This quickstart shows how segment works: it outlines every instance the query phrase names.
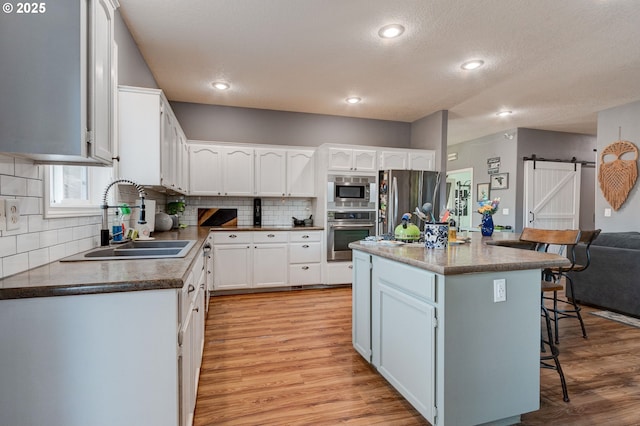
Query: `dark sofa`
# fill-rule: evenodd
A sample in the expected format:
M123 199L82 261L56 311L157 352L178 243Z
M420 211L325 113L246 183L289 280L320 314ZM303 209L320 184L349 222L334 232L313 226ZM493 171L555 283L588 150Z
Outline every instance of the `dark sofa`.
M585 271L569 273L573 280L575 294L571 295L567 288L568 297L574 297L578 303L590 305L640 318L640 232L619 232L617 233L601 233L591 245L591 263ZM586 263L585 246L580 244L576 249L577 255L577 263L582 264Z

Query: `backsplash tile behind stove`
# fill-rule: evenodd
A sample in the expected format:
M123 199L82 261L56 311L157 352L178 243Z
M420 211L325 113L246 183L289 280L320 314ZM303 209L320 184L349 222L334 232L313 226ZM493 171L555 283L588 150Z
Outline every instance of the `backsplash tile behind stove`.
M186 208L180 222L190 225L197 226L197 220L198 208L233 208L237 209L237 214L238 226L248 226L253 224L253 197L186 197ZM312 205L311 199L303 198L262 198L262 225L267 226L285 226L292 225L292 216L299 219L308 218L311 213ZM169 196L167 202L174 201Z

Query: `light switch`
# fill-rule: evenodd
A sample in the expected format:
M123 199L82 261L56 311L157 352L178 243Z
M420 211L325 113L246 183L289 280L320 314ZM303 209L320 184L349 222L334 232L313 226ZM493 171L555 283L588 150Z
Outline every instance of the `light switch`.
M509 215L509 209L507 208L503 208L502 210L502 214L506 216L507 215Z
M611 217L611 209L609 208L605 208L604 212L604 216L607 217Z

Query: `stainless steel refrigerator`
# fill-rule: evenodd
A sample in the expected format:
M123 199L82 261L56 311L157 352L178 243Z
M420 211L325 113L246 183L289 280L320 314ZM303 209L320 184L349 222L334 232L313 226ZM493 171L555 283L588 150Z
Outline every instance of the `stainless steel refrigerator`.
M379 172L379 200L378 235L393 235L396 226L401 223L403 213L412 213L411 222L417 225L422 229L421 222L415 214L416 207L420 208L426 203L433 205L432 216L437 221L439 217L439 202L438 198L440 179L440 173L432 171L386 170Z

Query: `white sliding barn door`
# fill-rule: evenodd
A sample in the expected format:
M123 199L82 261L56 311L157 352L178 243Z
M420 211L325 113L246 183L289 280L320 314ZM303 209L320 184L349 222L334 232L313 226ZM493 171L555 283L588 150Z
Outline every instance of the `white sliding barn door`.
M543 161L535 161L527 160L525 164L524 187L525 191L524 202L524 227L547 229L579 229L580 184L581 164L577 163L567 163Z

